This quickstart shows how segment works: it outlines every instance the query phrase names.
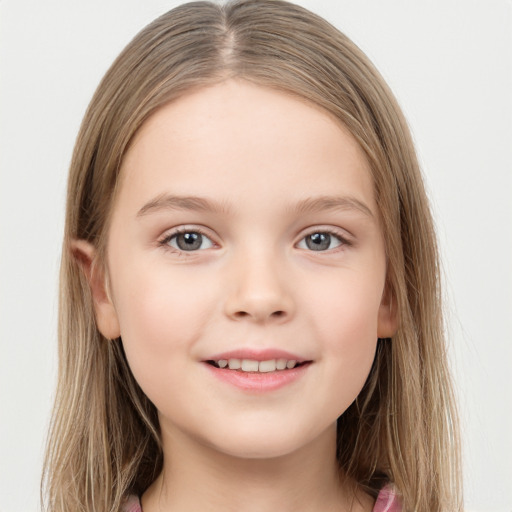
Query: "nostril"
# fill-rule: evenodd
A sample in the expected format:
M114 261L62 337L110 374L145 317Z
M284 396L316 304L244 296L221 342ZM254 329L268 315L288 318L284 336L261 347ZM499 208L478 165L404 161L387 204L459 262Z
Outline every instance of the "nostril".
M232 319L239 320L250 318L258 322L272 321L273 320L277 321L281 321L287 318L288 314L287 310L277 310L273 311L269 308L266 312L263 308L260 310L256 309L254 311L248 310L236 310L229 315Z

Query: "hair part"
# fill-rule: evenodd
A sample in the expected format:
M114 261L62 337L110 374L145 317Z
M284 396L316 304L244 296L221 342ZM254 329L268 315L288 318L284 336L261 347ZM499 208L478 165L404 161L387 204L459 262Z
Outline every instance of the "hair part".
M117 512L127 492L142 493L162 470L162 456L157 411L135 381L126 361L121 340L106 340L97 329L89 284L71 250L73 240L86 240L98 248L98 265L104 265L110 217L121 178L120 171L124 156L139 129L156 110L186 93L233 77L282 91L318 106L349 129L365 153L370 166L386 247L388 265L387 288L399 317L399 329L393 340L379 340L374 364L363 391L338 421L338 460L342 474L375 497L384 482L393 482L403 498L404 510L436 512L461 510L458 426L445 350L438 257L432 218L409 129L393 95L370 61L349 39L323 19L298 6L279 0L239 0L220 5L208 2L191 2L168 12L143 29L121 53L102 80L88 108L77 139L70 168L61 272L59 327L59 378L44 472L47 511Z

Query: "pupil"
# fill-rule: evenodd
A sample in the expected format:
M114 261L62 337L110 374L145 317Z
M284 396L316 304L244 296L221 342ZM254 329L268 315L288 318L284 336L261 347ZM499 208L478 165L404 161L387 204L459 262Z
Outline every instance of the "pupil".
M190 232L189 233L185 233L178 235L177 240L177 244L180 249L186 251L190 251L195 250L200 248L202 244L202 236L200 233Z
M331 239L330 235L326 233L315 233L306 237L306 244L309 249L316 251L324 250L329 248Z

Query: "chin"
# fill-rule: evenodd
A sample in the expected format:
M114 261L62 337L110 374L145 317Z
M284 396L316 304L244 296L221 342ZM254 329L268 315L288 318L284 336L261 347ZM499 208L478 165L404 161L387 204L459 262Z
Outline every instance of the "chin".
M265 443L259 443L256 445L253 443L241 442L235 445L231 444L229 447L223 446L216 447L218 450L232 457L244 459L252 459L256 460L271 459L283 457L295 451L293 446L287 447L280 445Z
M285 429L279 429L275 428L270 430L265 428L240 430L224 433L221 438L214 440L211 446L217 451L233 457L244 459L274 459L297 453L318 441L320 441L323 435L300 432L289 426ZM333 429L333 437L335 441L335 429ZM225 442L229 439L229 443Z

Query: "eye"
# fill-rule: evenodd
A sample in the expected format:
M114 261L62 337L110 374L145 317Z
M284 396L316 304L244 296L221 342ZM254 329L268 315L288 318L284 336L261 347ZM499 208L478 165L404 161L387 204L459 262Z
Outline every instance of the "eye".
M337 248L342 245L348 245L348 242L340 236L330 232L319 232L321 231L309 234L302 239L297 246L298 248L311 250L312 251L325 251Z
M167 245L175 249L188 252L208 249L213 247L213 242L204 234L198 231L191 230L189 231L183 231L172 234L162 241L162 245Z

